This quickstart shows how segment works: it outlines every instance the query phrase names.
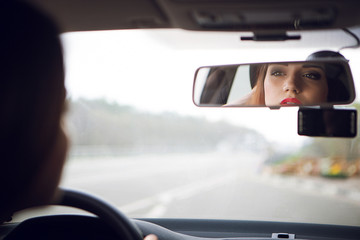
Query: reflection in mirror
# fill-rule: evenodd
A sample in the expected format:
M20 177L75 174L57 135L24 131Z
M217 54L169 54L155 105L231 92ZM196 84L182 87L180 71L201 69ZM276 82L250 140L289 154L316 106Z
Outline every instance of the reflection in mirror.
M194 103L198 106L226 106L230 107L253 106L267 106L271 107L290 106L312 106L316 105L327 106L338 104L347 104L352 102L355 98L354 85L350 69L347 61L341 60L321 61L283 62L264 63L233 65L202 67L197 70L195 77L193 96Z

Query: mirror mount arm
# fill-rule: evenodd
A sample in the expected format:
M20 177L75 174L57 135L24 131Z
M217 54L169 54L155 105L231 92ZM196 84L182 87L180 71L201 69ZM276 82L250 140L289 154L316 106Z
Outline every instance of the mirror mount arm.
M269 106L269 109L272 110L278 110L282 107L280 106Z
M254 36L241 36L240 40L241 39L243 41L277 41L296 40L300 40L302 36L298 35L287 35L286 32L254 32Z

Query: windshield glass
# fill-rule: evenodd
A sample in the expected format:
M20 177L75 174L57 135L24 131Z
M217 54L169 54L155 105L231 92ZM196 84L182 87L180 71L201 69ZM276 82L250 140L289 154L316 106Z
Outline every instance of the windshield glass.
M360 226L360 164L359 139L329 138L311 138L297 135L297 107L272 110L265 108L199 108L192 103L192 90L194 74L198 67L208 65L246 63L266 61L292 61L305 60L312 52L325 49L337 51L341 46L353 44L353 39L336 31L327 33L326 38L320 38L320 33L306 34L301 42L261 43L242 43L239 39L241 34L227 33L217 36L212 33L191 33L179 30L128 30L114 31L67 33L62 36L64 48L69 108L65 120L72 144L61 185L68 188L83 190L97 195L113 204L130 217L200 218L282 221L322 223ZM356 84L360 71L359 50L346 49L341 52L350 62Z

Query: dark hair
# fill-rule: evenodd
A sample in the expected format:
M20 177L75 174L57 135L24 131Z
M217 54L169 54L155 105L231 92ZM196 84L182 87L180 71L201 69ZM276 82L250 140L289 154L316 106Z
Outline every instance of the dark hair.
M264 63L260 64L254 64L250 65L249 74L250 72L250 82L252 90L256 85L256 89L253 94L249 103L247 104L252 105L265 105L265 98L264 81L268 66L268 64Z
M331 103L336 103L346 102L350 99L349 90L345 83L346 74L341 66L335 64L329 63L325 63L325 71L328 87L328 94L327 101ZM321 59L328 60L334 59L335 60L347 61L343 55L338 52L330 51L327 50L315 52L308 56L306 60L308 61L321 60Z
M0 109L1 113L0 124L0 159L1 169L0 180L1 184L0 191L0 217L10 211L22 201L25 193L28 189L42 165L46 160L56 140L65 96L62 51L57 28L49 18L28 4L12 0L13 1L0 1L0 27L2 34L0 41L1 58L0 63L1 84L0 91Z
M249 69L250 83L252 89L256 86L258 79L260 71L260 69L263 64L251 64Z

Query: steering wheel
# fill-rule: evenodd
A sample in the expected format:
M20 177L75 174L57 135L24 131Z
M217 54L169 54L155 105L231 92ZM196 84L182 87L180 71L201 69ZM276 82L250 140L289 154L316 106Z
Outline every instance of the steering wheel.
M69 236L71 236L71 231L77 228L76 221L80 222L85 220L86 227L84 231L88 231L91 235L91 230L96 230L101 228L110 229L116 239L137 240L143 240L143 236L139 228L128 218L122 213L106 202L98 198L88 194L77 191L64 189L59 189L62 198L60 202L53 205L58 205L72 207L84 210L94 214L100 218L91 217L91 218L83 216L53 216L34 218L26 220L18 225L13 231L15 234L9 233L9 239L23 239L22 236L27 236L28 239L34 232L38 234L44 232L49 231L56 235L56 229L52 230L47 226L59 226L60 230L63 225L71 225L72 230L67 229L61 231L67 231Z
M88 194L72 190L60 189L62 196L62 200L58 205L73 207L85 210L96 215L115 231L116 234L125 239L130 240L143 240L142 234L139 228L132 222L122 213L109 204L102 200L98 198Z

